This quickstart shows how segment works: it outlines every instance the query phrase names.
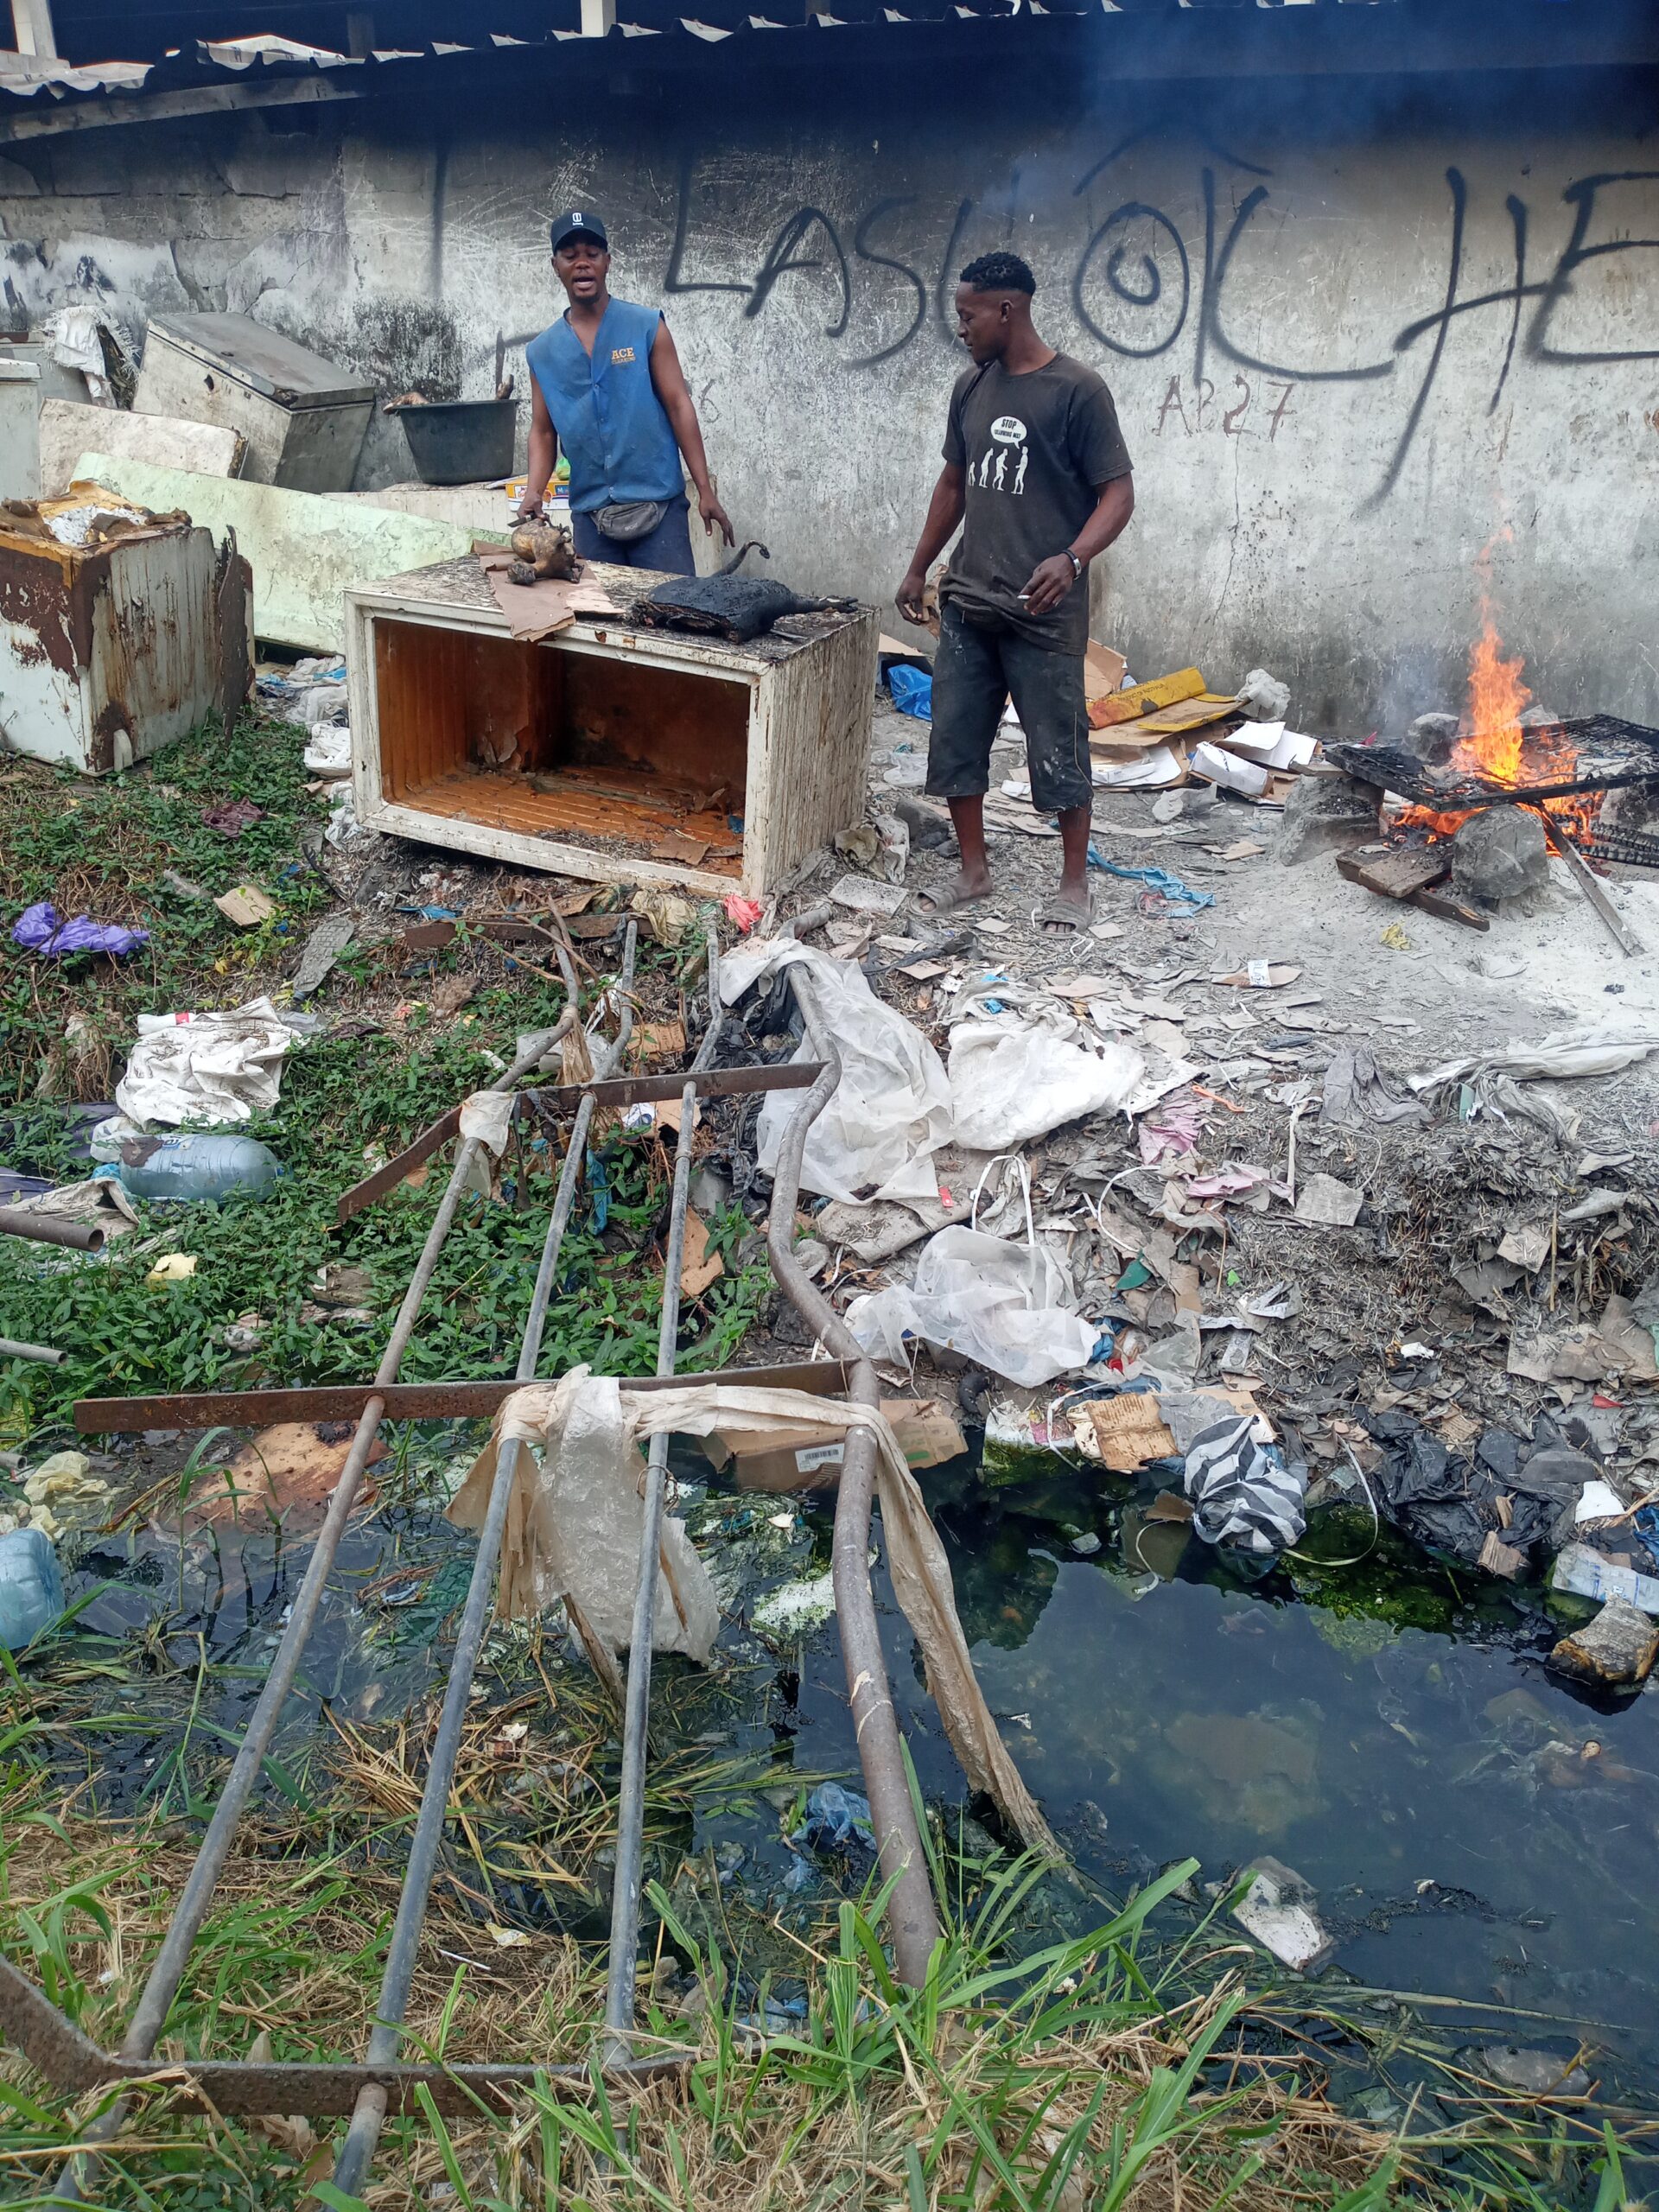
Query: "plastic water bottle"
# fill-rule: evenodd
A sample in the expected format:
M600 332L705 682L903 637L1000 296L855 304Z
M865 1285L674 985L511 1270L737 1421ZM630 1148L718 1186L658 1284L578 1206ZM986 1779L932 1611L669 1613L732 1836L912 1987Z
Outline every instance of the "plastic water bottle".
M269 1190L285 1171L265 1145L248 1138L214 1135L182 1135L161 1141L140 1164L120 1166L119 1178L125 1189L137 1197L152 1199L218 1202L234 1193L260 1194Z
M27 1526L0 1535L0 1645L14 1650L23 1647L59 1617L64 1606L62 1580L54 1548L41 1530Z

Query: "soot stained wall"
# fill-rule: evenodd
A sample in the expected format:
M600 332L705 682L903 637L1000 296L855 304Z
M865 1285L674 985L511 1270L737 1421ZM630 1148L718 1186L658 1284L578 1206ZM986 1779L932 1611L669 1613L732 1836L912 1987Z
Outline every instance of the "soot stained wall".
M1639 88L1532 75L1510 92L1443 84L1430 92L1262 84L1234 93L944 80L825 95L739 85L657 103L607 95L497 113L334 110L308 136L284 136L257 118L80 133L0 160L1 249L11 294L31 310L95 300L136 344L149 309L229 307L280 326L392 391L480 397L492 387L499 336L523 382L522 343L556 312L544 223L563 204L592 202L613 226L614 289L665 307L697 397L722 495L741 533L767 541L776 573L801 586L888 599L920 524L959 353L948 332L950 280L971 254L1007 245L1033 262L1044 334L1099 366L1114 389L1136 470L1136 518L1096 578L1096 628L1146 674L1194 660L1218 683L1262 663L1294 683L1296 720L1350 735L1458 701L1484 601L1538 696L1563 713L1605 708L1659 723L1659 145L1643 133ZM410 474L391 418L373 429L359 488Z

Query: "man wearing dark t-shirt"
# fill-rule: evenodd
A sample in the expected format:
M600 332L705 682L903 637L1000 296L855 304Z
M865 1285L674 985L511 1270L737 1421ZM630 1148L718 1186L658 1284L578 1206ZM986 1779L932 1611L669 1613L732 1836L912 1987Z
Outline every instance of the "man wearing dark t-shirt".
M935 910L943 912L985 896L991 887L982 825L991 747L1006 698L1011 696L1026 735L1033 805L1058 816L1063 855L1062 882L1041 918L1057 927L1078 928L1090 918L1086 870L1092 790L1083 673L1090 616L1085 570L1128 524L1134 505L1131 466L1109 391L1096 372L1045 345L1032 324L1033 273L1019 257L1000 251L982 257L963 270L954 300L958 331L975 365L958 379L951 397L941 471L911 567L895 596L901 614L919 623L926 572L962 524L963 536L941 588L941 636L933 669L933 715L926 790L948 800L963 862L958 880Z

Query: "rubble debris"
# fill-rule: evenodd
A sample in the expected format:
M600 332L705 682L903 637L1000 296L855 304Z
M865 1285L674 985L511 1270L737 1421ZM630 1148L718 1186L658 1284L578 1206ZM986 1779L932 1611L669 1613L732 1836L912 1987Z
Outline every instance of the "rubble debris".
M1450 765L1461 734L1459 718L1455 715L1431 711L1417 716L1408 727L1405 739L1406 749L1425 766L1441 767Z
M1234 1908L1233 1917L1281 1963L1303 1974L1314 1973L1333 1955L1336 1947L1312 1910L1316 1895L1303 1878L1275 1859L1263 1855L1243 1871L1251 1879L1248 1891Z
M1647 1680L1659 1651L1659 1625L1639 1607L1620 1598L1612 1598L1587 1625L1562 1637L1552 1649L1548 1662L1555 1670L1594 1687L1607 1688L1636 1688Z
M1451 841L1451 865L1454 886L1469 897L1496 900L1517 898L1548 887L1549 845L1541 820L1534 810L1518 806L1492 806L1471 814L1459 825Z
M1369 842L1378 837L1382 795L1379 788L1344 774L1299 779L1287 795L1275 847L1276 856L1282 864L1294 865Z

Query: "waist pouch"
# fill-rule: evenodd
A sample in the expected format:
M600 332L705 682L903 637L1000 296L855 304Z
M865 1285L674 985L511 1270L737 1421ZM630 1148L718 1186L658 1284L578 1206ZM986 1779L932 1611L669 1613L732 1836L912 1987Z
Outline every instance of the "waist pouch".
M617 543L632 543L648 536L660 525L666 513L666 502L639 501L609 505L594 511L593 518L595 527L604 536Z

